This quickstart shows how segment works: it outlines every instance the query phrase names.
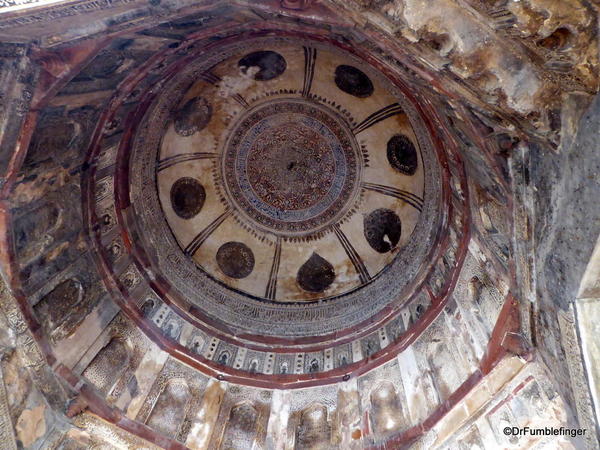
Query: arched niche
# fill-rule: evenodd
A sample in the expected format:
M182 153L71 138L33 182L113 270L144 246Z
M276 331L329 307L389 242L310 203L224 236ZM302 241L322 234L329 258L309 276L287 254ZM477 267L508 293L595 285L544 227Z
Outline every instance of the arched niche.
M256 438L257 430L258 411L251 404L244 402L233 407L230 412L228 421L224 433L221 446L221 450L242 450L251 449Z
M446 343L431 343L427 350L427 361L431 369L433 382L441 400L446 400L454 392L459 382L455 366L457 362L453 357Z
M131 359L131 349L127 342L122 337L113 337L96 355L84 371L83 376L95 386L103 395L108 395L126 371L129 366Z
M402 423L402 412L397 393L392 383L388 381L384 381L370 393L371 412L370 416L372 423L373 430L377 433L386 433L398 429Z
M331 434L331 428L328 419L328 411L325 406L318 404L314 404L303 410L300 414L299 422L296 434L296 441L295 450L318 450L330 448Z
M176 438L179 430L185 418L191 395L187 382L184 379L176 378L170 380L166 383L158 397L146 422L147 425L164 435L172 438Z
M82 304L84 302L86 292L81 282L74 278L69 278L59 283L38 302L34 307L35 312L41 322L44 329L54 342L71 335L84 319L88 311Z
M14 235L15 237L15 248L20 258L27 261L35 258L52 244L54 241L53 235L61 225L61 208L54 202L49 202L40 205L26 213L19 216L15 221Z

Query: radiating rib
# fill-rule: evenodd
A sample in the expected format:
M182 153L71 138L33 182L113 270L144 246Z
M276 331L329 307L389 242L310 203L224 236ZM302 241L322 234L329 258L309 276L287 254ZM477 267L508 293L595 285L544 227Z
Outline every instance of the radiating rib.
M369 190L400 199L412 206L419 211L422 211L423 205L423 199L416 195L407 191L388 186L373 183L363 182L362 184L363 188Z
M220 77L209 72L207 72L201 75L200 74L200 79L206 82L214 85L220 82L221 78Z
M188 161L206 159L210 159L218 157L215 153L209 152L196 152L194 153L190 153L177 155L168 157L161 160L159 162L157 165L157 171L159 172L172 166L181 163Z
M355 135L384 120L390 117L404 112L400 104L398 103L394 103L375 112L370 115L352 129Z
M276 289L278 273L280 264L281 254L282 241L281 237L277 237L274 256L269 276L269 280L266 289L265 298L273 301L276 297Z
M211 84L216 85L223 80L218 76L209 72L206 72L199 77L206 82ZM249 105L245 98L238 93L232 95L232 98L242 106L245 108L249 108Z
M356 251L346 236L343 232L338 224L334 224L333 227L335 233L349 258L356 270L362 283L368 282L371 278L365 265L360 256Z
M314 76L315 63L317 54L317 50L313 48L309 47L303 47L304 53L305 62L304 67L304 83L302 91L302 96L306 98L309 94L311 89Z
M245 99L239 94L235 94L231 97L242 106L245 108L248 108L249 106L249 105Z
M192 257L204 242L231 214L231 210L229 208L213 221L192 240L185 249L184 252Z

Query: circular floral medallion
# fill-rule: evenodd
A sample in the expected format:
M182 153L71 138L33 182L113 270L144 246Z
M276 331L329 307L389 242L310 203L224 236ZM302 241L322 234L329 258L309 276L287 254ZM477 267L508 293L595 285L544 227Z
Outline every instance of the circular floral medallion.
M340 117L326 106L303 100L290 98L266 102L247 112L238 122L225 146L221 165L223 182L228 199L239 213L263 231L289 236L306 235L316 232L344 215L356 195L361 169L361 162L357 144L351 132Z

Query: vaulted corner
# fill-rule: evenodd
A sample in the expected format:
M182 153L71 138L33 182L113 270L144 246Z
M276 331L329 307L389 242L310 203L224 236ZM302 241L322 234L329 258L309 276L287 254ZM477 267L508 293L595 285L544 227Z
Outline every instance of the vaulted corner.
M598 4L593 0L414 1L206 0L9 2L0 5L0 267L3 283L0 298L0 434L7 448L74 449L96 447L125 448L214 449L597 448L600 379L596 333L598 319L599 154ZM586 431L551 437L505 433L523 426Z

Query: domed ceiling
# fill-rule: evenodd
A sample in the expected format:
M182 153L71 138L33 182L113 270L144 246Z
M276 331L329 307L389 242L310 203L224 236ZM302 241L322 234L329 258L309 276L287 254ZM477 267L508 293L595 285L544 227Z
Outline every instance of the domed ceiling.
M199 75L183 76L192 85L160 99L148 114L150 135L144 135L135 151L140 153L156 151L156 183L163 214L181 250L205 273L229 287L259 298L280 302L309 301L336 296L364 286L376 279L423 229L423 223L414 234L424 203L424 164L435 164L427 142L419 142L408 113L392 84L356 58L315 44L269 39L228 50L217 63ZM428 191L427 202L436 202L435 192Z
M590 174L596 161L585 133L598 114L580 117L597 88L597 32L590 8L527 0L505 5L443 1L428 9L423 2L308 1L159 0L147 2L82 0L7 12L0 20L1 73L0 144L0 318L4 332L0 384L6 437L14 424L15 447L98 448L371 448L509 446L515 443L501 431L507 423L555 424L565 429L594 429L591 406L578 339L579 306L569 304L594 235L579 211L596 211L574 173ZM578 247L579 265L573 263L568 245Z
M7 12L0 20L1 90L0 294L3 352L0 378L5 380L4 423L15 427L16 447L96 448L371 448L509 446L515 443L501 431L508 422L593 430L592 410L575 421L573 412L590 403L578 339L579 314L569 301L594 234L578 211L596 211L572 173L585 165L584 176L595 168L585 132L598 114L580 117L597 88L597 25L588 6L565 8L529 0L504 5L442 1L434 9L414 0L393 2L276 0L249 2L233 0L131 2L82 0ZM580 265L573 265L569 245L577 245Z
M367 359L377 365L410 339L409 324L426 323L435 317L459 270L464 252L466 196L462 165L451 147L443 148L432 124L438 120L413 95L397 72L374 56L373 49L352 47L307 32L272 30L260 32L235 28L224 30L219 40L202 35L156 54L123 84L122 92L105 115L89 161L92 169L87 176L88 225L102 272L124 311L151 337L175 348L178 356L206 370L230 373L239 382L257 382L251 374L259 371L276 383L291 385L322 371L330 383ZM187 330L185 348L176 342L183 328ZM116 51L125 53L131 44L123 40Z

